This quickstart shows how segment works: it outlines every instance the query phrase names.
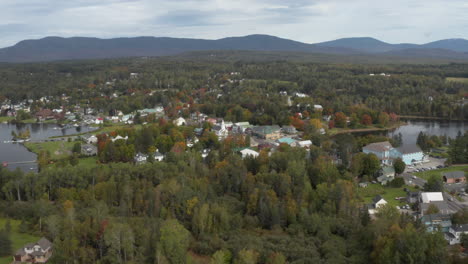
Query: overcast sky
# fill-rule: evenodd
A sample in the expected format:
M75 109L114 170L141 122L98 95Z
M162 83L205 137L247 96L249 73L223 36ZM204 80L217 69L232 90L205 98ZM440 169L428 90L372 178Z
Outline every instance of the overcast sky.
M50 36L83 36L104 38L142 36L162 36L215 39L231 36L240 36L252 34L268 34L309 43L313 43L347 37L370 36L392 43L410 42L415 43L423 43L446 38L468 38L468 0L281 0L174 0L170 1L154 0L0 0L0 47L10 46L24 39L34 39Z

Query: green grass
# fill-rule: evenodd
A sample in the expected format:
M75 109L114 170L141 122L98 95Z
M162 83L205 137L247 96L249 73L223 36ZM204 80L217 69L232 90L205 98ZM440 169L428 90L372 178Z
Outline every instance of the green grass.
M468 166L466 165L464 166L451 166L451 167L434 170L432 170L421 172L417 172L413 174L417 176L426 180L430 178L430 177L434 175L438 177L442 178L443 174L443 173L447 172L456 171L463 171L467 172L468 170Z
M2 117L4 116L0 117L0 123L7 122L8 122L14 119L14 117Z
M51 155L51 159L55 160L65 158L71 155L71 153L73 146L76 142L59 141L55 141L53 142L45 142L37 143L29 142L25 143L25 147L32 152L37 154L41 151L49 151Z
M468 78L452 77L448 77L447 76L446 81L451 82L455 82L468 83Z
M26 244L31 242L35 242L39 240L40 238L32 235L21 233L19 233L18 228L20 221L16 220L10 220L11 225L12 229L11 239L12 241L12 247L13 251L11 256L5 257L1 257L0 260L0 264L7 264L11 263L13 259L12 258L14 252ZM3 218L0 218L0 229L3 229L7 220L7 219Z
M99 165L95 162L99 161L97 157L88 157L86 158L80 158L79 160L79 164L78 166L86 168L93 168Z
M359 188L358 191L359 195L363 198L365 203L367 204L371 203L373 198L377 195L381 195L389 204L395 206L407 204L406 200L401 202L395 199L395 197L406 197L407 195L403 189L406 188L412 190L416 190L414 187L404 186L400 188L392 188L383 186L379 184L371 184L367 187L363 188Z

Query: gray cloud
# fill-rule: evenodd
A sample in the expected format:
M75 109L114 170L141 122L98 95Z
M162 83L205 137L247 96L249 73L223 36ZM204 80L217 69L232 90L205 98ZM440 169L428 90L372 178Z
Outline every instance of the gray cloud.
M468 5L465 0L401 0L385 1L357 0L234 0L108 0L17 0L0 2L0 35L0 47L11 45L23 39L38 38L52 35L68 37L73 36L87 36L109 38L113 37L146 35L159 36L209 38L211 39L252 34L269 34L311 43L344 37L361 36L369 36L392 42L413 42L420 43L444 38L459 37L468 37L466 30L468 26Z

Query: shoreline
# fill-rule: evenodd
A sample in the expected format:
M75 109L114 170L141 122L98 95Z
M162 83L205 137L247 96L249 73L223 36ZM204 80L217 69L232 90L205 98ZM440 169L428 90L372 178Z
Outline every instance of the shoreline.
M402 115L401 114L400 119L411 119L428 120L446 121L448 122L453 121L460 122L464 122L468 121L468 120L464 119L455 118L451 119L441 117L437 117L419 116L406 115Z
M387 131L391 130L396 129L402 126L408 125L408 123L403 121L399 121L398 123L388 127L378 128L377 127L373 128L367 128L349 129L345 129L337 132L331 135L332 136L338 135L340 134L353 133L372 132Z

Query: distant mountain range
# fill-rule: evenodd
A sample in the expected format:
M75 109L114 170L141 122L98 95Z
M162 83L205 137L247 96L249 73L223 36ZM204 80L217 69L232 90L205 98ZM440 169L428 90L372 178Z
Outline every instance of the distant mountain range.
M421 45L415 44L391 44L372 38L346 38L314 44L309 44L267 35L251 35L242 37L232 37L215 40L157 37L144 37L107 39L76 37L69 38L51 37L35 40L24 40L11 47L0 49L0 62L31 62L65 60L113 58L174 55L190 51L229 50L258 51L280 51L314 53L320 54L351 55L393 56L421 58L435 58L459 60L468 60L468 40L462 39L452 39L442 40Z

